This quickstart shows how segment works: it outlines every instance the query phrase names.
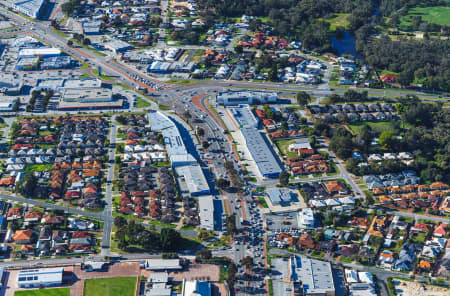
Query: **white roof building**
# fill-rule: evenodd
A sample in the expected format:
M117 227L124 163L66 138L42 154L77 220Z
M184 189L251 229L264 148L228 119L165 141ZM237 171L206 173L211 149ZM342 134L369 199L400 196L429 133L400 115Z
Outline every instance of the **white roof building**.
M147 259L145 263L145 267L147 270L158 271L179 270L183 269L180 263L180 259Z
M358 272L356 270L350 269L345 269L345 278L348 284L349 283L355 283L359 282L358 276Z
M305 208L298 212L298 226L301 228L313 228L315 224L315 219L313 211L311 208Z
M21 288L30 288L42 286L48 287L49 286L58 286L62 284L62 281L64 269L63 267L59 267L55 268L32 269L22 270L17 274L17 285Z

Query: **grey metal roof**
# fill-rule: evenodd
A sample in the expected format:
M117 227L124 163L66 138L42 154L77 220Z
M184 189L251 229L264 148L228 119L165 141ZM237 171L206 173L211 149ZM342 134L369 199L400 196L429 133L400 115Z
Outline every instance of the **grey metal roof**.
M242 128L241 131L245 139L248 148L260 172L263 176L273 174L278 174L283 171L280 165L275 157L274 153L268 144L266 139L264 137L259 131L254 128Z
M332 271L331 266L329 262L321 261L313 259L310 259L304 256L296 256L291 258L291 272L293 281L296 282L300 281L302 282L305 295L325 294L328 292L333 292L333 295L335 290Z

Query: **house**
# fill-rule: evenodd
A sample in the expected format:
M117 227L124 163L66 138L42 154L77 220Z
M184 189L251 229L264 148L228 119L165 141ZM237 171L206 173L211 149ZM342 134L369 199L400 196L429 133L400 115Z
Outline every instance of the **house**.
M379 256L378 263L381 266L390 268L394 262L395 261L394 254L394 253L388 250L385 250L381 252Z
M349 224L358 228L365 229L367 228L369 223L369 219L368 218L360 217L353 217L353 218L349 220L348 224Z
M447 225L443 223L442 223L434 230L433 235L433 236L440 237L446 237L449 232L448 228L447 230Z
M24 230L18 230L12 235L12 239L14 240L16 244L27 244L31 243L33 231L31 229L28 229Z
M307 233L303 233L299 238L297 242L297 247L301 249L303 248L308 249L313 249L315 245L314 242L314 241L311 235Z
M10 221L22 218L22 208L11 208L8 210L7 217L7 221Z
M26 213L25 213L24 217L24 221L27 222L36 222L40 221L42 217L42 213L40 212L34 212L30 211Z
M411 271L414 266L415 261L416 263L416 253L420 250L420 246L413 243L410 243L406 242L402 247L398 258L395 262L394 267L395 270L404 271Z

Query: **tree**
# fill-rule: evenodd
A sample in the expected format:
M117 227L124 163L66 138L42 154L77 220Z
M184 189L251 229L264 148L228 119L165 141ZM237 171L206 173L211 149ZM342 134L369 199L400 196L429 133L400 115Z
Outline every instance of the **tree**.
M114 226L115 226L119 229L128 224L127 220L123 217L121 216L116 216L114 219Z
M379 138L379 144L387 148L391 148L393 143L394 143L395 138L395 134L391 131L387 130L382 132Z
M229 215L231 216L227 216L226 219L227 233L232 236L237 233L236 220L236 216L234 215Z
M309 94L303 91L299 91L296 96L297 102L298 105L303 106L307 105L310 102L311 98Z
M235 46L234 48L235 52L239 54L243 53L243 47L238 45L239 46Z
M197 127L197 135L201 137L203 137L205 134L205 132L203 128L199 127L198 129Z
M250 270L251 268L252 270L253 264L253 258L249 256L247 256L241 260L241 263L244 267L245 265L245 268Z
M160 234L160 244L162 249L164 250L168 250L172 251L177 249L180 247L179 245L181 241L181 237L179 233L175 230L170 228L162 228Z
M216 180L216 185L219 189L224 190L230 186L230 182L227 180L223 178L220 178Z
M160 246L160 240L158 236L154 233L148 230L144 230L144 231L140 233L139 240L140 245L146 250L154 250L159 248Z
M84 38L83 41L83 45L90 45L91 43L90 39L88 38Z
M195 253L197 261L198 259L203 260L207 260L212 258L212 254L211 250L207 249L208 248L203 248Z
M268 73L268 80L271 81L277 81L278 79L278 65L275 63L274 62L271 68Z
M207 149L210 145L211 144L207 141L203 141L202 144L203 149Z
M289 179L290 175L287 171L283 171L280 175L279 177L279 181L282 186L288 186L289 184Z
M405 87L406 87L410 85L413 82L414 78L414 72L409 70L406 70L399 73L396 79L399 84Z
M16 192L26 197L33 197L34 192L36 188L37 183L37 179L34 175L33 173L25 173L23 177L16 183Z

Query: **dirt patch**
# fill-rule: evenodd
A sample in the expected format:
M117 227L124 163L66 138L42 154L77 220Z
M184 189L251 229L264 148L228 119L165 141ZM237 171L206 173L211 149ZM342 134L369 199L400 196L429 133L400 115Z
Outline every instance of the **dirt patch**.
M394 279L396 295L401 296L419 296L417 295L424 296L449 296L450 290L445 288L429 285L425 285L417 282L413 282L405 281Z

